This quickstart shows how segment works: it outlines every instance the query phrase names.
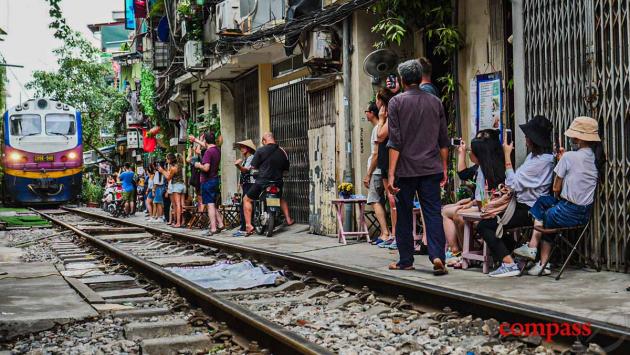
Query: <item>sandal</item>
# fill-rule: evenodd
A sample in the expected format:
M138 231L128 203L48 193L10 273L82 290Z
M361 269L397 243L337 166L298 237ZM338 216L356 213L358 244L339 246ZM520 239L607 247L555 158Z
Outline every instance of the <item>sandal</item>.
M448 271L445 265L441 259L437 258L433 260L433 266L434 264L433 271L434 269L433 274L436 276L440 276L448 274Z
M388 269L391 270L415 270L415 268L413 265L402 267L395 262L393 262L388 265Z

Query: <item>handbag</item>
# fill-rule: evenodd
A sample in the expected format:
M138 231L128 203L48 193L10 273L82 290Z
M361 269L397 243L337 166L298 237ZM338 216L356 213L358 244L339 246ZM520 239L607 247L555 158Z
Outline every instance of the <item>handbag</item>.
M502 238L504 225L508 224L513 217L516 207L517 202L516 200L516 196L513 190L501 183L493 194L487 205L483 208L481 217L484 219L496 219L498 225L495 234L496 238Z

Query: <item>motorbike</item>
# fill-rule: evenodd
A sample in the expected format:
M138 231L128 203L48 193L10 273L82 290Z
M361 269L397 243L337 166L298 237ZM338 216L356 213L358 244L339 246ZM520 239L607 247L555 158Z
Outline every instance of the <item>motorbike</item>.
M107 207L107 211L114 217L124 216L126 215L124 207L124 202L122 194L123 190L121 184L116 184L115 188L114 199Z
M268 184L261 194L259 199L254 203L252 223L257 234L262 235L266 235L266 237L273 237L274 228L284 222L284 216L280 207L280 195L281 191L278 182L270 182Z

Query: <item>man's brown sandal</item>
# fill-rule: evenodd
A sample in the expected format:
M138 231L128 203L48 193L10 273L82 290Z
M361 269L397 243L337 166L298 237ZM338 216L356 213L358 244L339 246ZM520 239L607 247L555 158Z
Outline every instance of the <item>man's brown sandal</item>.
M412 265L404 267L399 266L396 262L392 262L394 263L390 263L388 267L391 270L415 270L415 267Z

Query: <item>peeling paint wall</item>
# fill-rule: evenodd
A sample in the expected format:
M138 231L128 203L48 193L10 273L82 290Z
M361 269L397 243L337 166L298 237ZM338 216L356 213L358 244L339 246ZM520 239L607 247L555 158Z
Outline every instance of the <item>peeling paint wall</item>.
M319 128L309 130L310 172L309 206L310 212L309 218L310 232L323 235L336 233L336 214L330 201L336 197L336 180L335 176L336 162L336 142L335 144L336 129L334 125L326 125Z

